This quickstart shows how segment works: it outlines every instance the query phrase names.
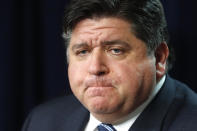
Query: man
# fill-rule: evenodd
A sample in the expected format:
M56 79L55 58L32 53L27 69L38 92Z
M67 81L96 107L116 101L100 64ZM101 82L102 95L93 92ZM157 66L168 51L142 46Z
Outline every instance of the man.
M93 131L110 130L125 131L129 130L136 131L193 131L197 129L196 123L197 107L197 95L185 85L169 77L166 73L171 63L167 60L169 55L168 42L168 36L167 27L161 3L157 0L72 0L66 9L64 20L64 36L67 46L68 74L71 88L75 96L66 96L40 106L35 109L29 116L23 128L23 131Z

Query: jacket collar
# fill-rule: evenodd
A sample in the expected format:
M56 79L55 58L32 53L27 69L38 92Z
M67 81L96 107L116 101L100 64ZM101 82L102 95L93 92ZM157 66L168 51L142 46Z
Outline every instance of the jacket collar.
M153 100L141 114L137 119L133 125L129 130L130 131L156 131L161 130L161 129L163 126L165 117L170 106L174 98L175 94L175 89L173 84L173 80L167 75L165 82L161 90L160 91Z

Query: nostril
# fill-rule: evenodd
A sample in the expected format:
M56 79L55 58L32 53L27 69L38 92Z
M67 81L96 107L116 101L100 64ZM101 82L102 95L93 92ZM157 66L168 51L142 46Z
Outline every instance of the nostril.
M101 76L107 74L103 71L101 71L96 74L99 76Z

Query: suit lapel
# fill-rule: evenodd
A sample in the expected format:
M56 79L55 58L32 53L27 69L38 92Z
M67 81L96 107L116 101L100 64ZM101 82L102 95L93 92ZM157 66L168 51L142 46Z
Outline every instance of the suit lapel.
M63 117L64 119L60 125L59 123L58 131L83 131L89 119L89 113L87 109L81 105L81 103L77 102L79 101L75 99L77 98L74 98L75 100L76 101L71 104L74 105L72 109L72 112L69 112L71 113L64 117ZM62 112L62 115L67 113Z
M73 115L70 117L72 117L71 121L72 120L70 123L70 127L69 125L70 129L68 130L72 131L70 130L75 131L83 131L89 119L89 112L83 107L81 107L77 112L73 112Z
M131 131L159 131L162 129L163 125L164 119L166 115L171 103L172 103L173 99L175 96L175 88L174 88L172 80L167 75L166 80L162 88L159 93L158 93L154 99L148 106L141 114L130 129L128 130Z

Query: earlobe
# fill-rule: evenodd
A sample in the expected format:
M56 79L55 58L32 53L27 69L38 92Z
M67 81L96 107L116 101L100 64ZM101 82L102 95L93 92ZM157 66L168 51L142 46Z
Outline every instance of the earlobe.
M167 44L164 42L160 44L157 48L155 52L156 62L156 72L157 80L159 80L166 72L167 64L166 66L168 55L169 57L169 50Z
M156 68L157 70L156 71L157 75L162 76L165 74L166 66L166 64L158 63L157 62Z

